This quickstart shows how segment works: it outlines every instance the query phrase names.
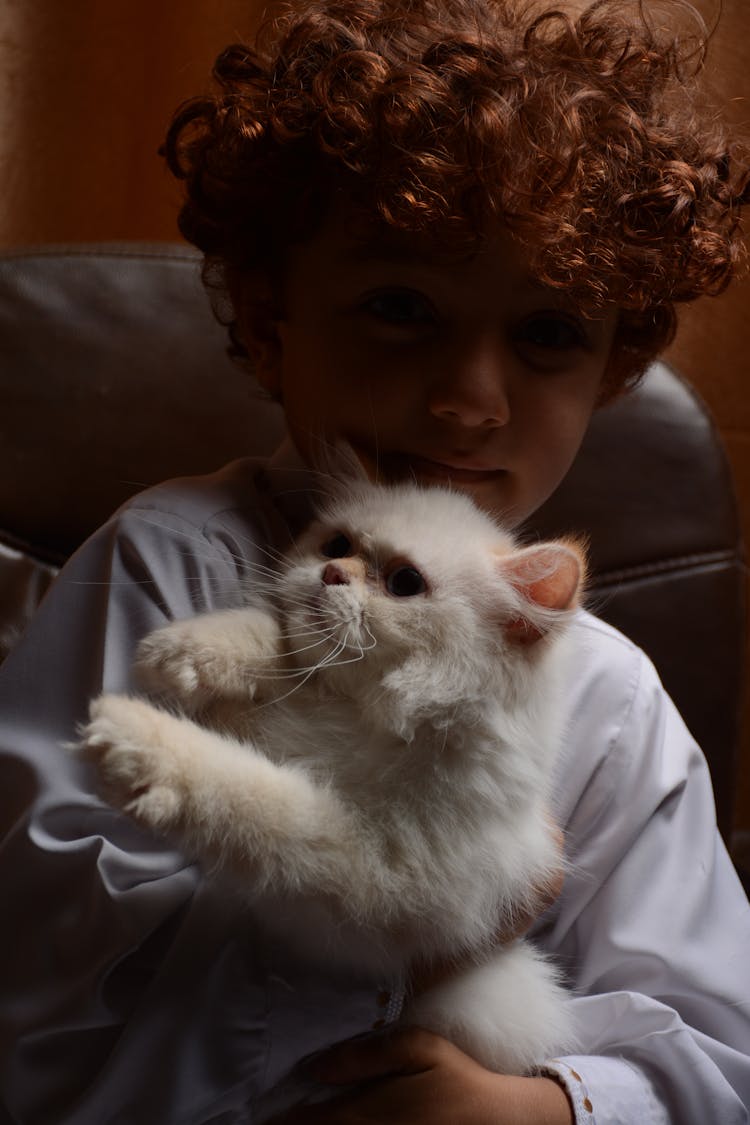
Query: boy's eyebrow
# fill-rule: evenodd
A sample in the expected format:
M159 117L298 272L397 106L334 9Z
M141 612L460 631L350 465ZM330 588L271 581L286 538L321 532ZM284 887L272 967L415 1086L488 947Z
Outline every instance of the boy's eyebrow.
M357 264L378 261L394 264L412 264L416 262L427 264L433 264L437 262L439 256L435 254L429 254L424 248L414 244L410 245L401 240L389 240L385 238L368 240L363 242L358 241L350 246L345 253L346 259Z
M394 230L384 226L361 230L357 235L348 239L344 251L344 258L354 264L377 262L407 265L419 264L437 267L469 260L476 254L477 246L460 248L437 244L435 239L423 233Z
M470 261L474 255L471 251L459 252L446 249L442 251L427 244L416 235L412 240L402 237L389 239L386 235L382 239L377 237L354 241L344 252L344 260L353 265L377 263L408 266L417 266L438 271ZM558 293L528 274L524 279L529 288L549 293L557 297Z
M344 252L344 260L355 265L374 263L420 267L438 270L448 264L458 264L471 258L470 251L463 254L446 250L442 253L426 244L419 236L396 235L390 237L386 231L382 236L376 235L354 240ZM564 291L546 284L528 272L523 280L528 291L544 295L552 307L563 309L571 307L581 312L578 301ZM606 310L602 309L585 318L594 324L606 320Z

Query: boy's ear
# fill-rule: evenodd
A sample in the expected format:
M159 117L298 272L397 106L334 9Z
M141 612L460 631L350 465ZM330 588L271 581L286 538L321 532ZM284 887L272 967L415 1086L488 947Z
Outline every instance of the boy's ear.
M277 333L274 337L254 335L249 337L241 327L242 337L251 360L254 375L263 388L275 399L280 401L282 392L281 365L281 342Z
M280 400L282 388L281 369L282 347L279 331L280 312L270 281L265 276L254 274L230 281L230 292L237 319L238 334L250 358L254 374L258 381L273 398Z

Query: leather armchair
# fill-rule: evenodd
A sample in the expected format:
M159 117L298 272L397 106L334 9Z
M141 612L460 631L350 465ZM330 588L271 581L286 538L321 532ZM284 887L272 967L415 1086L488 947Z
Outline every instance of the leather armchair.
M169 476L208 471L241 454L270 452L283 429L279 409L255 392L249 377L226 357L226 334L212 317L199 277L199 258L180 246L128 244L49 248L0 257L0 450L0 648L9 648L60 564L101 521L134 491ZM726 461L710 417L694 393L666 365L656 364L635 393L599 410L570 476L527 528L530 537L572 531L585 533L591 552L590 604L597 613L626 632L652 656L667 687L707 755L714 781L720 826L727 839L731 828L744 630L744 575L736 510Z

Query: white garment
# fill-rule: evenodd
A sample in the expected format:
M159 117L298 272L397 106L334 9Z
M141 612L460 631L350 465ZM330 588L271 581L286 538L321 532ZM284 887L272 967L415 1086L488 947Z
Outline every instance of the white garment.
M0 941L0 1091L11 1120L30 1125L246 1125L258 1119L251 1106L304 1054L397 1017L400 1000L395 982L369 982L321 973L281 955L248 927L231 902L176 851L101 804L78 763L64 749L97 692L128 690L132 653L139 637L169 619L237 603L249 563L267 564L264 545L279 540L279 516L258 485L258 465L245 460L212 477L171 482L138 497L81 549L60 575L24 638L0 670L0 747L4 769L0 801L0 882L4 907ZM750 1119L750 910L716 831L707 768L644 655L615 631L582 612L574 625L579 650L570 674L568 737L559 763L558 808L571 869L559 900L535 927L535 938L558 957L575 987L586 1043L586 1054L550 1063L576 1100L578 1120L599 1125L737 1125Z

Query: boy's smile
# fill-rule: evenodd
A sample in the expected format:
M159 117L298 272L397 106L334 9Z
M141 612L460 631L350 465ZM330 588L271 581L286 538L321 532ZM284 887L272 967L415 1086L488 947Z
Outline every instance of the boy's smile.
M379 244L356 238L345 213L334 213L310 241L292 248L285 276L282 317L275 325L275 342L255 347L259 379L282 397L290 435L307 463L325 465L325 447L340 438L349 442L372 478L448 484L473 497L480 506L515 525L528 516L556 488L576 454L598 396L617 323L615 309L598 319L587 319L558 292L541 287L529 278L519 245L503 232L485 241L478 255L448 262L421 254L412 239L390 237Z

